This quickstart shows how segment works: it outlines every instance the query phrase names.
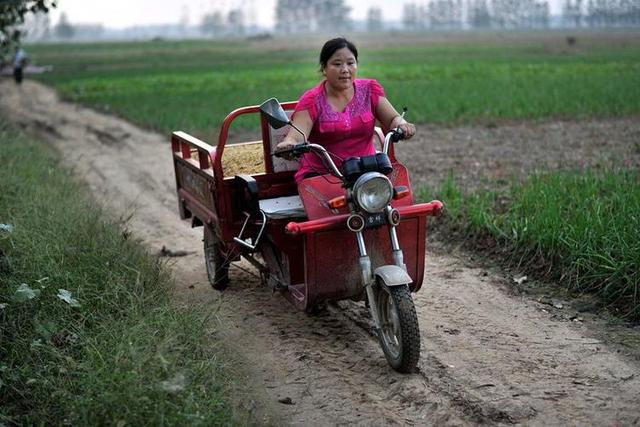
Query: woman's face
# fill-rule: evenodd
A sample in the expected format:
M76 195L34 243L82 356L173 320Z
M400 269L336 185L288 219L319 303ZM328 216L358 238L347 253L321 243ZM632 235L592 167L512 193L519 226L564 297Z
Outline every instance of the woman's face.
M357 61L353 53L347 48L347 47L336 50L327 62L326 66L323 67L323 72L329 84L336 90L342 90L351 88L356 77L357 73Z

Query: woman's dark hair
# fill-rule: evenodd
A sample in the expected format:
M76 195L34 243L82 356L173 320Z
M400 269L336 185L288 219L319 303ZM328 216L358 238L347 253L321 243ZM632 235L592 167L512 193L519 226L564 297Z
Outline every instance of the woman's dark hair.
M358 56L357 49L353 43L343 37L339 37L327 41L321 49L319 62L321 67L322 68L326 67L328 61L334 53L338 50L346 47L352 52L357 62Z

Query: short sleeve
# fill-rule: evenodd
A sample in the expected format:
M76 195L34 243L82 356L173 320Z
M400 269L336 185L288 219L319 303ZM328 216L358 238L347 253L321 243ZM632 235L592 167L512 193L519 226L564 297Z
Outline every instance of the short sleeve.
M298 111L307 110L313 122L317 121L318 114L316 101L318 92L316 88L309 90L305 92L299 100L294 111L294 116Z
M375 111L378 105L380 97L385 97L384 88L379 84L377 80L372 79L369 86L370 90L372 106L373 111Z

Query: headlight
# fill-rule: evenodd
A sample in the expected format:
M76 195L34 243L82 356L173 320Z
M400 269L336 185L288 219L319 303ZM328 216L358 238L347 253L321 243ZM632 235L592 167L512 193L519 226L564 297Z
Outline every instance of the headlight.
M353 194L357 204L363 209L370 213L380 212L388 205L392 197L393 193L392 185L388 178L377 172L369 172L364 174L356 180L353 189Z

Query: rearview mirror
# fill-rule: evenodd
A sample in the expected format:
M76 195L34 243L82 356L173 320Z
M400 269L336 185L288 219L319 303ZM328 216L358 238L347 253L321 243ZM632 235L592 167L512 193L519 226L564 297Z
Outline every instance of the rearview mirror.
M260 106L260 110L266 117L269 123L273 128L278 129L290 124L291 122L284 110L276 98L271 98L264 102Z

